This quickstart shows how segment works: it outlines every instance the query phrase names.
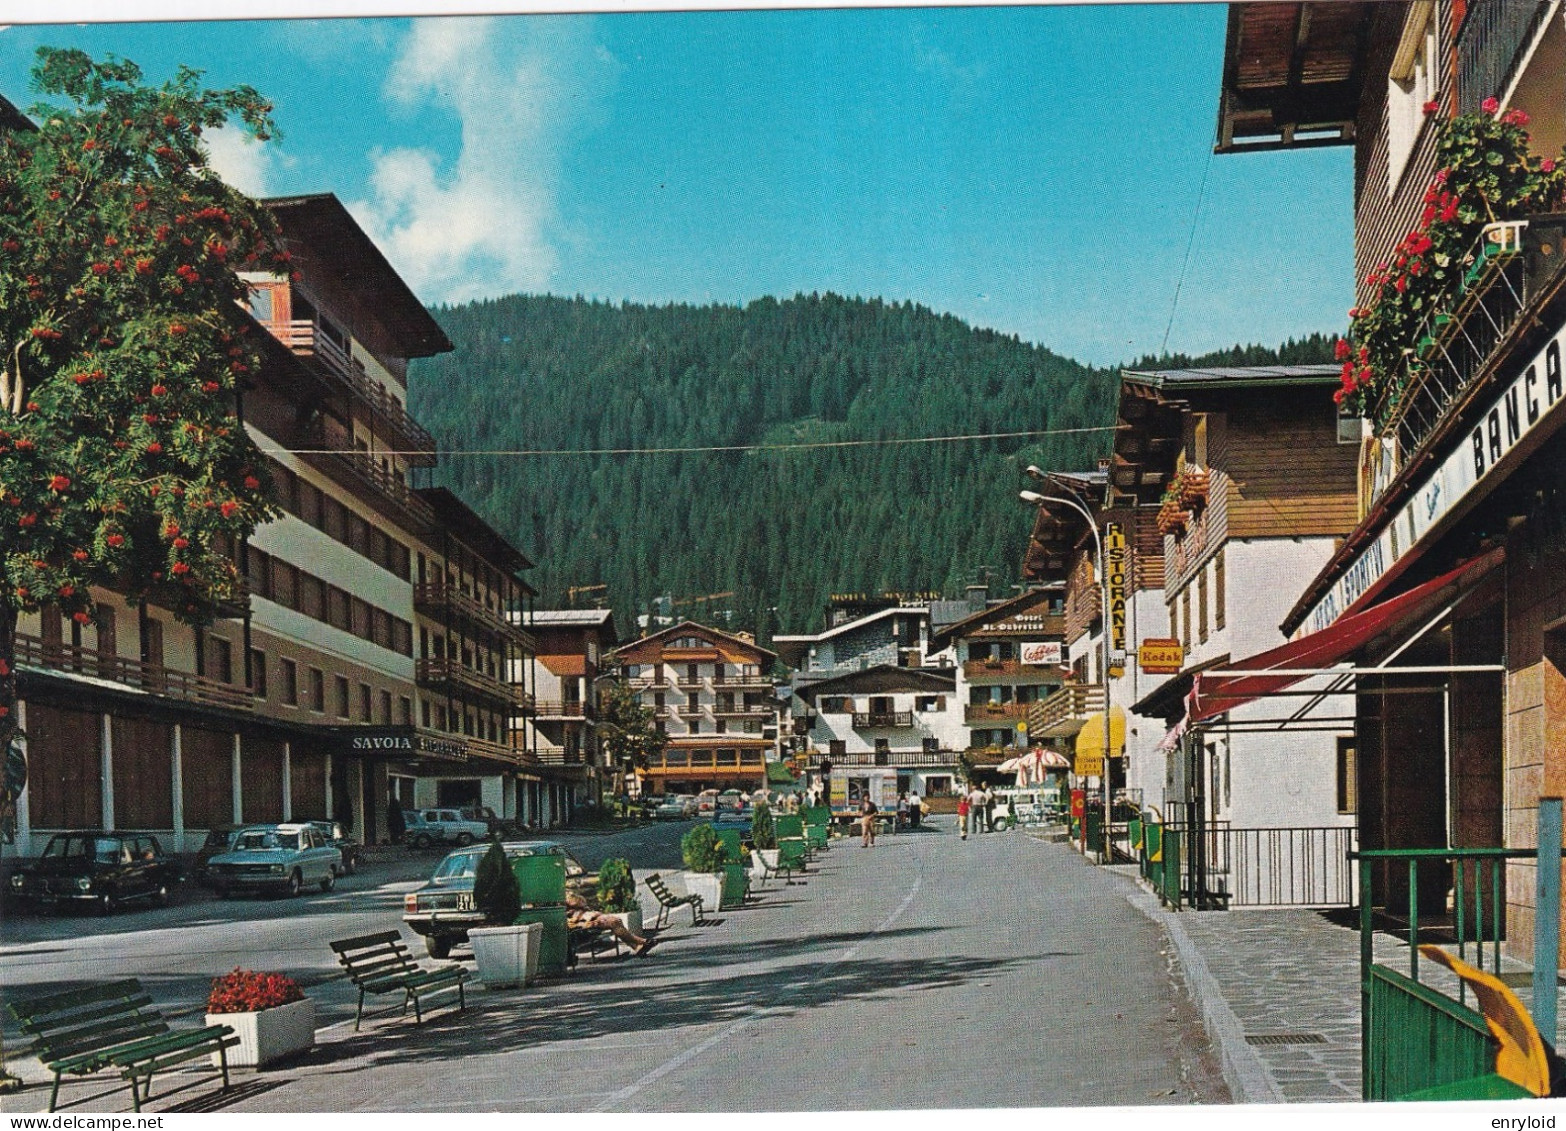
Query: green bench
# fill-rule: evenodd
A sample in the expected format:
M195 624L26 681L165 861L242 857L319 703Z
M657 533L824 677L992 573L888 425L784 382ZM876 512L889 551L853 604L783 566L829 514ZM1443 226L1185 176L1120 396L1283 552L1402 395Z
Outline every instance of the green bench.
M470 974L461 966L449 965L427 970L413 961L398 932L393 930L328 943L359 992L355 1031L360 1029L367 994L402 994L402 1016L412 1005L417 1024L422 1024L421 999L427 995L456 992L459 1009L465 1010L465 982Z
M672 910L682 906L690 906L692 914L692 926L700 925L705 916L702 898L694 893L676 897L661 879L661 874L655 873L646 877L644 882L659 903L660 908L655 920L654 929L661 929Z
M805 835L804 818L798 814L784 814L776 817L775 824L780 866L785 866L802 871L806 870L809 849L809 845Z
M56 1111L62 1075L85 1076L108 1070L116 1071L130 1088L134 1112L150 1099L153 1075L186 1062L216 1056L224 1092L230 1088L226 1050L241 1043L230 1026L222 1024L189 1030L172 1031L136 979L127 979L83 989L9 1003L9 1010L24 1034L33 1038L32 1051L53 1075L49 1112ZM118 1086L86 1098L95 1098L122 1090Z

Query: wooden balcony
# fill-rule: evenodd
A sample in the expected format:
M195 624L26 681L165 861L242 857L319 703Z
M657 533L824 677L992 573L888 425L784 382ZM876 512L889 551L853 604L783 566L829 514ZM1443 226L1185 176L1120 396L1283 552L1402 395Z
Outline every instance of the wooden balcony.
M1055 738L1075 735L1085 724L1087 717L1104 711L1105 701L1104 688L1100 685L1072 684L1063 687L1042 701L1030 705L1028 716L1030 737L1036 738Z
M965 681L974 686L1019 685L1032 686L1051 683L1059 684L1069 677L1069 669L1051 665L1027 664L1014 660L971 660L964 663L963 668Z
M932 768L955 766L958 754L949 750L893 750L889 751L860 751L844 753L836 756L821 752L812 752L805 757L810 768L817 768L822 760L830 761L834 769L852 767Z
M433 508L412 489L397 471L384 467L371 452L351 450L351 437L329 433L318 425L299 430L298 457L344 485L372 506L389 507L416 533L427 533L436 527L436 516Z
M521 687L506 682L447 658L419 659L416 666L416 681L420 686L445 689L461 694L474 694L509 709L520 707L529 712L537 708L532 697L524 694Z
M894 711L890 712L870 712L864 713L854 712L852 724L855 729L879 729L906 728L914 726L914 717L911 711Z
M491 637L503 637L518 645L526 652L536 652L536 640L531 633L509 620L501 609L492 608L459 587L449 584L444 578L415 584L413 594L415 609L434 619L443 619L448 614L465 625Z
M631 679L625 681L626 685L633 690L666 689L670 686L669 680L664 676L660 674L642 676Z
M964 715L966 726L979 727L998 725L1013 725L1028 718L1030 703L1005 702L993 703L969 704L965 706Z
M684 691L701 691L706 685L705 680L700 677L693 678L686 676L678 676L675 681L675 686Z
M266 328L296 355L314 361L317 369L332 378L343 391L350 394L375 414L397 440L399 449L411 453L410 461L422 466L434 466L436 443L431 434L413 419L403 404L366 373L362 364L332 338L322 333L315 321L293 321L284 323L269 323Z
M731 688L737 690L762 690L770 692L774 690L774 685L773 681L758 673L741 675L731 674L715 675L711 677L711 682L714 687Z
M764 762L763 750L731 750L705 749L701 750L668 750L649 759L648 767L649 771L680 771L688 769L723 769L760 771Z
M748 705L736 703L725 706L721 704L716 704L710 709L714 717L727 718L771 718L775 713L772 708L760 705Z
M86 676L169 698L211 707L251 711L256 701L246 687L226 683L162 666L65 644L47 647L39 637L17 634L15 658L19 664L48 671Z
M541 720L585 720L592 717L593 712L580 700L557 700L541 699L536 701L534 714Z

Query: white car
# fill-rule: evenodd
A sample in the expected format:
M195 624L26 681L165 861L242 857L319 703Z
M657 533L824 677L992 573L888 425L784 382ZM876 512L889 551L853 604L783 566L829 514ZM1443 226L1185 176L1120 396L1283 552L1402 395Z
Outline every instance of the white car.
M415 848L426 848L436 844L453 844L460 848L489 838L490 828L488 822L466 819L459 810L433 808L409 811L405 817L405 841Z

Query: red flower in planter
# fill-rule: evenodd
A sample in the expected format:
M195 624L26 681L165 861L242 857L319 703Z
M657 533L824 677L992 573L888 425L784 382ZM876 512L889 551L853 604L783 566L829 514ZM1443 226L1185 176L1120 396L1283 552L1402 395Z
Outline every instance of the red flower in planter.
M273 1008L302 1000L306 997L295 981L287 976L275 973L260 973L237 968L230 973L214 980L207 1007L208 1014L252 1012Z

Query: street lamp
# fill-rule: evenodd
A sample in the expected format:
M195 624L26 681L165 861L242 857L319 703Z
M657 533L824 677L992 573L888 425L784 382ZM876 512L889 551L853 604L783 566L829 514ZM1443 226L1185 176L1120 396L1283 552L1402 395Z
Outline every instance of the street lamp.
M1102 597L1101 624L1102 646L1102 666L1100 671L1104 690L1104 726L1101 777L1103 802L1102 851L1104 863L1110 861L1109 844L1111 817L1110 780L1111 732L1110 638L1109 627L1111 613L1107 571L1102 542L1096 523L1090 511L1079 501L1065 496L1045 495L1025 489L1018 496L1023 502L1036 507L1051 503L1067 506L1083 517L1093 537ZM1046 476L1037 466L1029 465L1024 471L1035 480L1044 481ZM1086 818L1084 814L1084 836Z

